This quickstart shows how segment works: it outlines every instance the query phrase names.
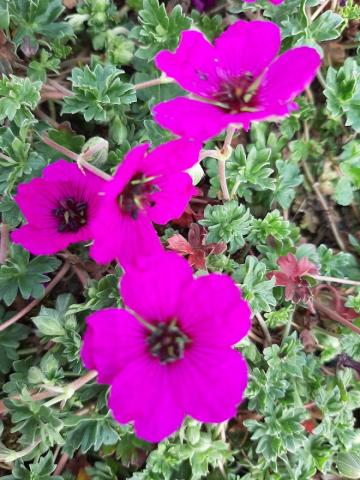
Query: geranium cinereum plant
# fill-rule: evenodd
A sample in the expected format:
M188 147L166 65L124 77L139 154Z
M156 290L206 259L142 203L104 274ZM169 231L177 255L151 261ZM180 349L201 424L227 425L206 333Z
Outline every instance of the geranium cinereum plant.
M155 254L163 249L152 222L165 225L169 220L179 217L183 212L192 195L196 192L189 174L184 171L192 166L198 161L201 145L197 142L184 139L180 139L163 144L150 151L148 143L137 146L128 153L112 179L106 184L100 207L97 215L93 232L94 243L91 249L91 255L97 262L104 263L117 259L121 264L125 266L135 262L141 257Z
M153 110L155 119L161 126L170 130L178 135L205 140L219 133L230 125L242 126L247 130L252 121L281 118L298 108L293 99L311 83L321 62L320 56L314 48L304 46L291 49L277 57L281 42L280 28L272 22L238 20L216 39L213 46L202 33L194 30L183 31L177 50L173 53L169 51L162 51L155 58L156 66L174 80L182 87L191 93L191 97L179 97L156 105Z
M76 164L72 164L64 160L58 160L44 169L42 177L34 179L27 183L19 185L15 199L26 219L27 223L11 233L12 242L19 243L33 254L37 255L52 254L62 250L72 243L91 240L92 236L92 228L100 200L99 192L103 189L105 182L97 176L89 172L81 172Z
M359 6L355 0L167 0L14 0L0 2L0 367L0 477L4 480L126 480L295 480L360 478L360 459L358 414L360 383L360 238L359 117L360 69L357 53Z
M111 385L109 405L115 418L122 424L134 421L136 435L148 441L156 442L177 431L186 415L203 422L222 422L234 416L247 384L247 366L240 353L232 347L246 335L250 327L250 310L233 280L226 275L212 274L194 279L191 268L184 259L171 251L148 259L136 269L128 269L120 283L121 294L127 309L109 309L96 312L89 316L81 355L86 367L98 371L98 382Z

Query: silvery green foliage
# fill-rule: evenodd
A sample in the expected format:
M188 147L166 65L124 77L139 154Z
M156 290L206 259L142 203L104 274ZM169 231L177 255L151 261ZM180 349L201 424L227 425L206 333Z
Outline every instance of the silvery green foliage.
M321 0L286 0L278 7L265 0L249 3L238 0L200 12L189 2L90 0L0 0L1 53L0 64L0 187L1 238L24 221L14 199L19 184L40 176L44 167L70 150L76 156L103 138L109 144L89 160L111 175L129 149L146 140L157 146L172 137L155 123L150 111L155 104L184 93L178 85L170 84L137 90L133 85L160 77L152 59L161 49L175 50L182 31L192 27L202 31L213 41L235 18L255 17L273 21L282 28L282 51L307 43L326 56L316 82L297 101L299 109L281 122L253 123L249 132L239 132L226 163L226 177L230 200L223 203L216 159L206 158L202 165L205 175L196 179L201 194L180 219L159 232L166 247L168 238L176 233L187 237L190 222L202 224L205 246L223 241L228 249L220 255L206 255L206 267L210 272L231 274L251 306L253 317L252 335L234 347L242 352L249 364L249 384L237 417L225 425L200 424L188 418L176 434L155 446L136 438L132 426L116 424L107 407L108 387L90 382L76 390L70 385L85 374L80 355L86 315L99 309L123 306L117 289L123 272L114 265L94 267L84 246L76 246L54 257L33 256L10 242L5 261L2 256L6 242L0 244L0 362L1 402L0 476L6 480L79 480L87 476L96 480L130 479L135 480L307 480L314 478L359 478L359 433L354 414L360 404L360 387L356 370L360 357L359 336L315 309L315 313L284 298L284 287L277 287L270 273L279 268L277 259L290 253L315 263L321 275L360 282L359 237L360 146L356 136L360 128L360 84L356 26L360 9L354 1L338 2L334 11ZM339 284L325 284L317 298L345 317L352 308L352 322L359 327L360 299L356 286L349 292ZM70 265L64 278L44 299L43 292L65 263ZM327 222L329 211L348 249L339 249ZM325 212L303 167L307 166L330 209ZM31 304L35 305L17 322L2 331L1 326ZM221 149L225 135L220 135L203 146L208 150ZM44 133L61 148L63 154L43 142ZM70 458L59 475L56 469L65 454ZM338 357L345 356L351 367L342 365ZM263 330L268 329L273 343L268 342Z

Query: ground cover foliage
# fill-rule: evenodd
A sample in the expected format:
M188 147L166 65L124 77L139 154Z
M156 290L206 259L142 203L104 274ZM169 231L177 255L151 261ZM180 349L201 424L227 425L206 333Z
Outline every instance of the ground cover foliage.
M170 2L158 4L158 0L0 0L0 210L1 214L0 269L0 475L6 480L109 480L122 479L145 480L291 480L360 478L360 265L360 195L360 116L359 7L354 0L287 0L276 6L265 0L249 3L237 0L210 2ZM181 217L157 229L164 247L186 257L198 276L214 271L231 276L241 289L252 310L252 330L236 347L249 362L249 384L236 416L223 424L203 424L188 418L177 433L156 445L136 438L132 425L119 425L107 407L108 386L98 384L81 363L80 352L86 316L103 308L124 306L117 287L123 271L115 262L98 266L90 257L86 243L75 244L53 256L33 255L9 239L9 233L26 222L14 199L19 184L40 176L47 165L62 157L75 162L80 157L111 175L132 147L148 140L154 147L173 138L153 120L152 106L186 93L176 84L162 80L153 60L157 52L176 49L182 30L198 29L212 40L238 19L272 21L282 29L282 51L301 45L313 46L322 55L322 65L314 81L296 101L301 107L283 120L253 123L248 131L240 129L234 133L225 163L226 181L230 199L226 200L216 158L210 153L224 147L225 132L206 142L202 162L190 171L198 190Z

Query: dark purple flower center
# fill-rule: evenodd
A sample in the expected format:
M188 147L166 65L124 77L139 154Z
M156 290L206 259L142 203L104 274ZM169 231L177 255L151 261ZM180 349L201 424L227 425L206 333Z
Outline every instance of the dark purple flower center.
M245 111L252 111L256 110L257 104L256 91L258 83L251 73L245 73L242 77L225 79L221 82L220 87L217 92L213 94L213 98L227 111L230 110L230 113L239 113Z
M69 232L76 232L87 224L88 202L78 201L71 197L68 198L61 200L58 207L53 209L52 213L58 221L58 232L62 233Z
M138 174L134 175L123 190L118 199L121 210L125 213L129 215L135 220L138 218L139 211L147 207L155 207L155 202L152 198L152 194L160 190L157 185L153 183L154 177L146 177L141 173Z
M176 319L174 319L169 322L161 322L156 325L155 329L147 338L147 342L149 346L152 356L159 358L160 363L164 364L174 362L182 358L184 354L185 347L191 340L185 335L177 325Z

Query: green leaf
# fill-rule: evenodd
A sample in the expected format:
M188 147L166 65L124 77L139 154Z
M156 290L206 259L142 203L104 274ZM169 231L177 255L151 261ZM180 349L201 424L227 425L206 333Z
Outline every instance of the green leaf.
M268 313L265 313L265 317L267 325L272 329L282 326L288 323L291 319L294 311L294 307L292 305L288 305L287 307L280 308L279 310L275 310Z
M3 477L3 480L64 480L61 476L52 475L56 467L53 456L52 452L48 452L46 456L40 458L29 466L27 466L22 462L17 461L15 464L11 475Z
M121 81L120 76L123 72L112 65L104 65L98 64L92 69L87 65L83 68L74 68L72 71L71 81L74 95L64 98L63 113L82 113L86 122L93 120L100 122L109 122L115 115L121 112L120 106L126 106L136 101L136 95L132 84Z
M103 417L105 416L84 417L68 416L65 421L65 426L71 428L66 436L66 441L64 449L71 457L77 449L82 453L87 453L91 448L97 451L104 445L113 445L118 441L119 437L117 430L117 425L113 419L109 416Z
M250 232L253 221L253 218L248 209L234 201L229 201L222 205L210 206L212 205L207 205L204 212L204 219L199 222L202 225L208 228L208 233L206 239L206 243L219 242L224 242L229 244L229 253L234 253L246 244L244 237Z
M296 192L295 187L299 186L303 181L303 177L300 173L299 167L295 163L287 161L281 160L276 160L276 166L278 174L276 178L275 189L273 196L274 201L278 202L282 208L288 209L293 201L295 197Z
M26 0L10 0L9 5L10 21L16 29L15 43L18 47L26 37L36 48L38 45L38 35L49 41L56 40L57 38L72 37L73 31L69 23L57 21L64 10L61 0L31 0L30 2Z
M342 17L336 13L330 10L328 10L320 15L311 25L309 29L313 38L317 42L322 42L336 39L340 36L342 28L344 25L344 21Z
M336 185L335 192L333 197L338 204L343 206L347 206L351 204L353 200L354 195L352 186L351 182L348 177L342 176L339 180Z
M14 361L18 360L18 355L17 350L19 346L21 341L28 337L29 331L29 327L19 324L15 324L0 332L0 356L1 360L0 365L0 372L6 374L12 369L13 363ZM12 316L13 312L5 313L5 309L0 305L0 325Z
M144 0L143 4L143 8L139 13L139 20L142 27L135 27L131 34L131 38L135 38L139 40L141 44L140 48L136 53L137 56L150 62L158 51L165 49L173 49L177 46L180 34L183 30L187 30L191 25L191 20L182 14L182 9L180 5L176 5L168 15L164 4L159 4L159 0Z
M28 78L23 78L12 75L9 77L3 76L0 80L0 122L3 123L5 119L8 119L15 122L17 126L21 127L24 120L34 119L32 112L36 107L40 100L40 91L42 84L40 81L33 82Z
M9 409L13 425L12 432L19 432L21 436L19 440L20 444L27 446L40 440L46 446L46 450L51 446L56 444L63 445L64 441L60 433L63 427L63 423L59 418L58 412L55 411L37 401L32 400L26 389L23 389L20 400L6 400L6 405Z
M327 97L327 107L331 114L336 118L342 115L346 115L346 125L351 126L356 132L360 131L359 107L360 103L360 67L355 58L350 57L345 60L344 65L337 70L331 67L328 69L326 79L326 87L323 94Z
M58 268L61 262L55 257L38 256L31 260L28 252L18 245L12 245L11 249L10 256L5 264L0 266L0 298L4 301L6 305L11 305L19 292L24 299L29 299L30 297L39 298L43 295L44 288L43 284L51 279L46 274L52 272Z
M275 284L275 279L274 277L268 280L266 276L266 266L262 262L257 260L256 257L248 256L246 259L245 264L241 265L234 273L233 276L236 282L240 283L242 293L244 297L250 304L253 315L263 311L267 312L271 311L271 307L276 305L276 301L273 295L273 288Z
M271 236L276 240L282 243L287 243L294 235L298 236L296 228L283 218L278 210L274 210L266 214L265 219L255 219L251 231L248 237L248 241L255 246L259 244L266 244L267 239Z
M348 479L360 479L360 453L356 452L340 452L337 456L336 465L339 472L342 476Z

